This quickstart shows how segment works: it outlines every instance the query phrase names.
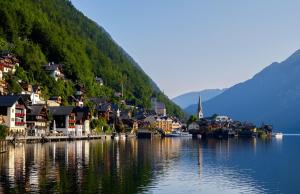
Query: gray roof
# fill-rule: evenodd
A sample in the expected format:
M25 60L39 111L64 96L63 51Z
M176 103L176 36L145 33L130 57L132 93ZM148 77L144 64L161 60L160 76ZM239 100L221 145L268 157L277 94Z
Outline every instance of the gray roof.
M44 106L45 105L31 105L33 106L29 106L30 111L26 114L30 116L35 116L40 114Z
M5 107L10 107L14 105L20 98L21 100L21 97L19 96L0 96L0 106Z
M74 108L73 106L59 106L55 107L49 107L49 110L50 114L55 115L53 116L58 115L58 116L69 115L71 112L72 114L72 112Z

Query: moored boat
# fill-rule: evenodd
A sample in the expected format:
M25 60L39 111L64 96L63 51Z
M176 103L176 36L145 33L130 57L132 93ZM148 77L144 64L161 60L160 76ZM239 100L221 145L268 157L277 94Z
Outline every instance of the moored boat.
M165 134L165 137L192 137L192 135L187 132L175 131L173 131L170 133Z
M283 137L283 133L279 133L281 132L277 133L274 133L273 136L277 139L282 139Z

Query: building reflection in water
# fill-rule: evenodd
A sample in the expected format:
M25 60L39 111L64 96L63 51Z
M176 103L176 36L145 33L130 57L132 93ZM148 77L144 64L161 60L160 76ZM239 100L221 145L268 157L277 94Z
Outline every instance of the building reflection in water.
M56 193L65 192L69 193L73 192L90 193L137 193L145 191L155 185L158 177L171 170L184 158L196 162L192 165L190 170L194 170L199 179L203 179L203 172L208 170L204 168L210 167L205 162L208 156L218 159L228 158L231 153L240 146L251 147L255 153L256 147L256 140L251 140L244 142L235 139L224 141L210 139L204 140L195 140L172 138L155 138L150 140L146 139L142 140L131 139L124 141L105 140L57 142L42 144L21 144L14 147L9 147L8 153L4 154L0 157L0 193L13 192L11 193L40 192L45 192ZM184 165L191 165L188 160Z

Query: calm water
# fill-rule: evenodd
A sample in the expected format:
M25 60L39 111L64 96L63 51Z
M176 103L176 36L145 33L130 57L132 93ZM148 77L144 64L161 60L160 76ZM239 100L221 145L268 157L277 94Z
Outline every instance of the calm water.
M300 136L285 136L282 141L274 140L265 141L253 139L248 140L234 139L228 141L210 140L174 139L135 140L135 139L124 141L101 140L51 143L19 145L10 148L8 153L0 155L0 193L84 193L179 193L296 193L300 193Z

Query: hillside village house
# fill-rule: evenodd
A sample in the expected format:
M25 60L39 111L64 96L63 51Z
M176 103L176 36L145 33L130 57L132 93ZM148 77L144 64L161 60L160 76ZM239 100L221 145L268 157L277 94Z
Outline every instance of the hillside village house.
M47 102L47 106L51 107L54 106L60 106L62 102L62 98L60 96L56 96L54 97L50 97L49 101L48 99Z
M50 62L52 63L48 63L47 65L44 65L44 67L47 73L57 81L59 79L64 79L64 74L62 72L62 66L64 65L60 64L54 64L54 62Z
M10 132L16 132L25 134L26 124L26 106L23 100L20 96L0 96L0 114L2 122L2 124L6 125L9 128Z
M48 130L48 114L47 109L45 105L31 105L33 106L29 106L27 113L27 134L30 136L42 136L46 135L49 131Z
M52 131L60 132L64 134L64 135L68 135L75 136L76 120L76 116L74 110L73 112L74 107L70 106L59 106L55 107L49 107L49 111L50 117L51 115L53 119L51 124L52 128Z
M152 110L154 110L157 115L160 116L166 116L166 108L164 103L157 101L157 99L155 98L151 98Z
M40 86L38 85L33 85L25 83L22 84L23 92L22 90L21 94L25 94L30 95L31 104L35 105L36 104L44 104L46 103L42 96L40 95L42 95L42 91Z
M7 93L7 82L5 81L3 76L4 76L3 70L4 68L0 63L0 95L6 95Z
M2 55L0 58L0 67L3 67L1 68L0 68L4 74L6 74L10 73L14 74L16 70L16 66L17 67L19 66L19 62L17 58L13 55L9 54L5 55Z
M104 84L103 79L99 77L96 76L95 79L96 83L100 85L101 86Z

